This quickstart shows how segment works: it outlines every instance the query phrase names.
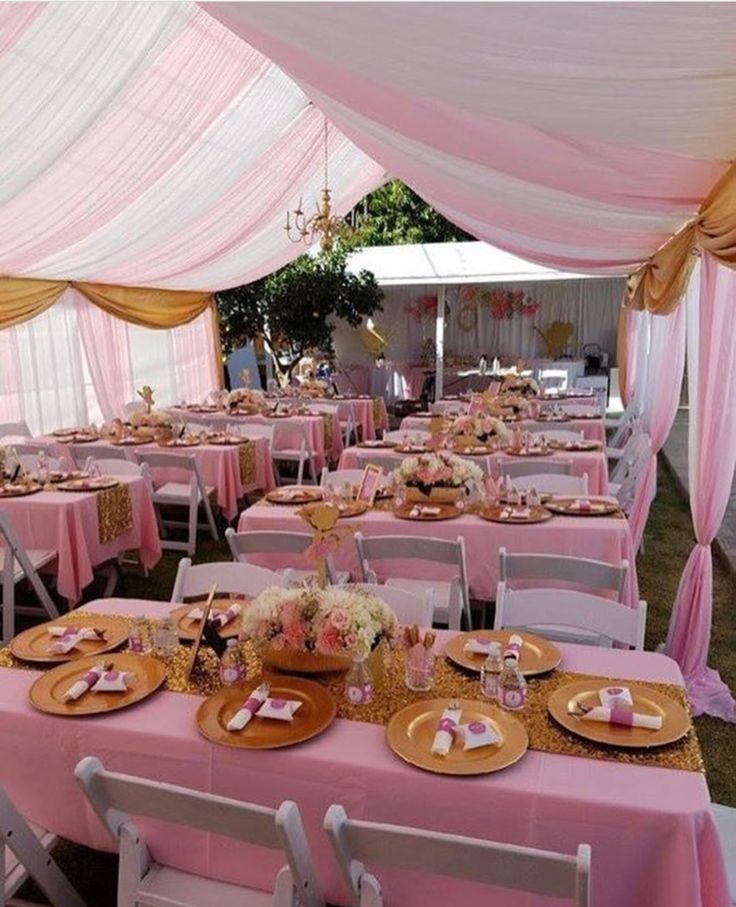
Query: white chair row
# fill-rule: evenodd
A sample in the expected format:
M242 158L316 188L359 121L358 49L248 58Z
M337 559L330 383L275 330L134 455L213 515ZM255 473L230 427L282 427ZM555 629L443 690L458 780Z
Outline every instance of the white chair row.
M85 757L77 766L75 776L95 811L119 849L118 907L198 907L250 905L285 907L325 907L322 893L297 804L288 800L275 809L107 770L96 757ZM342 805L332 805L325 815L324 825L355 907L382 907L384 899L379 880L366 867L402 869L567 900L578 907L590 904L590 846L579 844L575 856L408 827L349 819ZM207 832L283 853L285 863L276 875L272 894L205 878L155 862L133 817L139 817ZM386 903L391 903L390 888Z

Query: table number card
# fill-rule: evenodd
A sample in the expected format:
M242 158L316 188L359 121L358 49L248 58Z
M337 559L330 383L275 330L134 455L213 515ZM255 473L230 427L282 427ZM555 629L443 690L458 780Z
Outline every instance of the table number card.
M364 470L357 494L357 500L372 506L379 488L382 477L382 470L378 467L374 465L367 465Z
M213 600L218 586L215 583L210 591L206 602L202 609L203 615L197 634L193 643L191 652L186 672L186 679L189 680L196 665L197 659L202 642L205 629L208 622Z

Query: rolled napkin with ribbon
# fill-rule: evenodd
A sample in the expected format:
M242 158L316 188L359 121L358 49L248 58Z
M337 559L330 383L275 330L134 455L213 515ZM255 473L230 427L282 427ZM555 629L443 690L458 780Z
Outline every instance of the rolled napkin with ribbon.
M464 750L466 751L489 745L497 745L502 742L502 738L487 721L476 721L465 724L458 725L455 730L463 741L464 745Z
M248 698L226 725L227 730L232 731L238 731L243 729L256 714L268 697L270 690L269 684L263 683L251 692Z
M655 730L662 729L662 717L638 713L626 708L620 707L608 708L601 705L590 709L579 716L583 720L587 720L633 727L645 728Z
M81 628L69 626L48 627L48 633L56 640L48 649L49 654L66 654L78 645L82 640L104 641L105 637L104 632L91 628Z
M62 699L64 701L76 700L89 690L98 681L105 671L105 665L101 663L91 668L81 679L77 681L63 694Z
M523 644L523 640L521 636L517 634L512 634L503 650L503 659L513 657L517 662L519 661Z
M629 688L613 686L599 690L599 696L602 706L609 708L621 707L627 709L633 709L633 701Z
M441 514L442 510L440 507L432 506L421 505L413 507L409 515L414 518L425 515L429 516Z
M220 629L236 618L241 612L242 608L240 604L234 601L225 611L219 611L209 618L209 623L216 629Z
M268 697L257 711L257 718L270 718L283 721L292 721L295 713L303 704L299 701Z
M448 754L452 745L454 738L456 729L461 717L461 709L451 706L443 711L437 730L434 737L431 750L432 754L444 757Z
M113 669L104 672L91 689L93 693L104 692L124 692L132 687L135 677L134 672L123 672Z

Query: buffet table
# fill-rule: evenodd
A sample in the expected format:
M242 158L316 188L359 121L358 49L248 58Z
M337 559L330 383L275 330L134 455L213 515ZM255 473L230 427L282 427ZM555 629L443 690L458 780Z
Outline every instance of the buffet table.
M96 755L110 769L275 807L287 798L298 802L320 882L328 902L345 905L350 902L321 823L329 805L340 802L352 818L399 823L573 854L581 841L592 846L592 905L605 907L728 907L726 876L704 775L700 771L635 764L530 750L517 763L497 773L472 777L441 776L416 769L400 760L388 746L383 725L338 718L323 734L305 743L281 750L253 751L214 745L199 735L194 718L203 699L194 695L160 691L135 707L93 718L51 717L36 711L28 702L28 690L39 673L15 668L0 668L0 781L20 811L30 820L73 841L109 851L114 848L73 777L74 766L83 756ZM137 819L155 858L178 869L270 890L283 856L206 834ZM562 670L682 685L677 664L661 654L561 645ZM451 902L477 907L493 899L494 890L435 877L390 872L382 867L379 874L394 903L407 907L444 907ZM161 617L172 607L169 603L108 599L88 604L89 612ZM503 894L504 907L549 907L549 899ZM452 634L439 632L438 647L442 647Z

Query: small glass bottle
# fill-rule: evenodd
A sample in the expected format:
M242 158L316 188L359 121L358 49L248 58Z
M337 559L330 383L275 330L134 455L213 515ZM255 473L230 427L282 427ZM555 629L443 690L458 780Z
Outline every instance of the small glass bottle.
M355 659L345 678L345 685L346 695L350 703L357 705L365 705L370 703L373 699L373 692L374 686L372 674L366 663L365 659Z
M150 628L147 619L142 616L135 618L130 630L128 638L128 650L136 654L148 654L151 650Z
M502 656L500 643L496 642L492 642L489 648L489 653L481 669L480 682L481 692L484 697L493 700L499 700L500 696L500 677L503 670L504 664Z
M172 657L176 652L178 644L178 636L171 617L166 617L161 620L154 633L153 642L153 653L159 657L167 659Z
M528 489L526 497L527 505L530 507L540 506L541 502L541 498L540 494L536 488L532 487L533 488Z
M508 655L503 660L504 664L499 680L499 703L502 708L509 710L520 710L525 706L527 694L527 683L519 668L518 661L514 655Z
M231 685L239 683L246 679L246 670L244 661L236 638L232 638L227 641L226 648L221 657L220 670L220 677L222 685Z

